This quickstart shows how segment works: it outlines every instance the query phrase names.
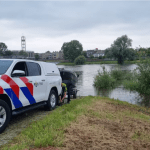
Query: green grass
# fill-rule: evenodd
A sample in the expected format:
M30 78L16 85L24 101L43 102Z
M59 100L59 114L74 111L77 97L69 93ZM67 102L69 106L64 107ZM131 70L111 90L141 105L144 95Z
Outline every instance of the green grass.
M92 62L87 62L84 64L117 64L117 61L94 61Z
M63 138L64 132L63 128L64 129L73 121L77 118L77 116L84 114L87 110L85 109L86 105L90 105L93 101L93 97L91 96L85 98L74 100L76 101L72 101L70 105L64 105L51 112L51 113L41 120L34 122L28 127L17 137L11 142L2 148L2 150L22 150L25 148L29 148L33 146L36 147L45 147L49 145L54 146L62 146L64 137ZM11 145L12 142L15 145Z
M117 61L95 61L91 62L91 61L88 62L89 61L85 62L85 66L87 64L117 64ZM75 63L61 62L57 64L60 65L68 65L72 66L76 64Z
M100 60L102 61L86 61L85 64L117 64L117 61L106 61ZM133 61L125 61L124 64L133 64L140 63L140 60L137 60ZM60 65L71 65L69 66L76 65L74 63L66 62L61 62L57 64Z
M56 65L63 65L74 66L76 64L72 63L64 62L66 63L62 62L61 62Z
M126 116L135 118L143 120L149 120L149 116L142 113L142 112L136 113L131 112L130 109L138 110L143 110L143 112L144 112L148 110L146 108L130 104L129 103L104 97L100 97L86 96L88 97L83 97L79 99L74 100L68 105L64 105L60 107L59 107L51 112L45 117L42 120L36 121L31 124L24 130L15 138L10 142L2 147L0 147L0 149L5 150L21 150L38 147L46 147L50 145L50 146L59 147L63 146L64 138L64 134L65 128L69 126L71 122L75 121L79 116L88 114L92 117L96 117L106 119L110 119L112 120L117 119L121 119ZM130 110L120 111L113 114L108 110L100 112L98 111L89 110L89 108L93 108L94 104L98 101L101 101L102 103L111 104L119 106L126 106ZM136 138L136 134L135 136L132 138Z

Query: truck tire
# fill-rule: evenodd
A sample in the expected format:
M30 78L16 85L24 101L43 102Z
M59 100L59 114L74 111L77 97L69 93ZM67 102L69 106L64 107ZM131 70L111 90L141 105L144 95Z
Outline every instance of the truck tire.
M55 91L53 90L52 89L49 95L48 101L47 102L47 106L46 104L45 108L50 111L54 109L55 109L58 99L58 97Z
M2 100L0 100L0 133L2 133L4 131L8 124L10 120L11 116L11 112L10 108L6 102Z

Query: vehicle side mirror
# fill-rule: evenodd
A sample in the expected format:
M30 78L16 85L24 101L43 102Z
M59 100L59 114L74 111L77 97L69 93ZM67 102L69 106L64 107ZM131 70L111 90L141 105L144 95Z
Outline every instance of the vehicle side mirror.
M23 76L25 76L25 71L19 70L14 70L12 74L12 77Z

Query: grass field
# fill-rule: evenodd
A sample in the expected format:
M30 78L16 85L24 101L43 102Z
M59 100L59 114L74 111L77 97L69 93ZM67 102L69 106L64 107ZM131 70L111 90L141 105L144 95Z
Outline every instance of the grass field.
M117 61L92 61L94 62L90 61L88 61L84 64L117 64ZM124 64L133 64L140 63L140 61L138 60L134 61L125 61ZM58 63L58 65L68 65L72 66L76 64L73 63L63 62L59 62L61 63Z
M146 108L130 104L129 103L102 97L87 96L87 97L80 98L75 100L72 100L70 104L59 107L51 112L45 117L41 120L32 123L14 139L8 144L0 148L3 150L46 150L51 149L55 150L62 149L76 149L80 150L85 149L123 149L150 149L150 110Z

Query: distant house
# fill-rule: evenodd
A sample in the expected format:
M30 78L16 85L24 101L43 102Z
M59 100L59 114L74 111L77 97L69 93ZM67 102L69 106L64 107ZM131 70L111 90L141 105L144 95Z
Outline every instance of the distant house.
M98 51L94 53L93 56L95 57L104 56L105 55L105 51L103 50L96 50Z
M58 51L54 51L53 54L53 59L58 59L59 57L59 52Z
M54 51L52 52L48 51L44 53L39 53L40 59L50 59L48 60L57 59L63 59L63 52L61 51L57 52L59 51Z
M87 50L86 53L87 57L91 57L95 52L96 54L96 50Z
M34 51L24 51L28 54L27 58L32 59L36 58L35 57Z
M63 59L64 55L63 56L63 51L61 49L59 52L59 59Z
M40 54L40 58L43 59L52 59L53 58L53 54L49 51L48 51L44 53L42 53Z

